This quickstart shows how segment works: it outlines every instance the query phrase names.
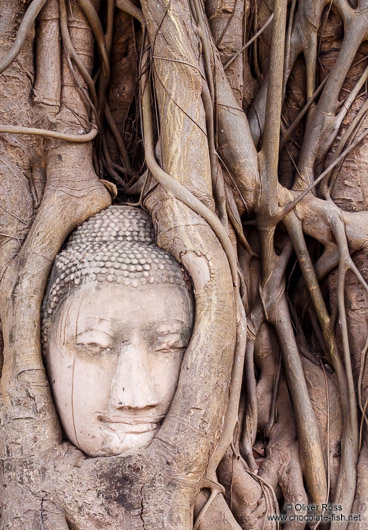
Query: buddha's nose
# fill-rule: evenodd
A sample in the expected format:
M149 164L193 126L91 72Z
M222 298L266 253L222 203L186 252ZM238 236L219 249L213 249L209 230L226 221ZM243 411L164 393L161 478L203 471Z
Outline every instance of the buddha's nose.
M130 343L124 343L121 348L119 357L118 364L111 388L110 402L113 407L117 409L131 408L132 409L141 409L150 408L158 405L159 401L157 393L154 388L151 375L149 370L147 357L148 353L144 346Z

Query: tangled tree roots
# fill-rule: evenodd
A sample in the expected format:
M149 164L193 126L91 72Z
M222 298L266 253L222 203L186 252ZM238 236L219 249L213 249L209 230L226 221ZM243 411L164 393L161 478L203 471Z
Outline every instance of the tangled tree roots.
M323 503L338 505L346 518L338 529L347 527L349 513L359 514L358 528L367 528L367 517L362 508L368 504L367 407L368 230L367 83L368 4L366 0L252 0L229 2L214 0L3 0L0 5L1 59L0 136L0 292L2 368L2 528L193 528L198 529L275 528L279 524L273 519L288 503L298 516L308 516L307 510L294 508L314 503L316 515L324 515ZM195 290L196 322L172 406L153 444L136 457L88 458L63 439L40 354L40 307L51 264L70 231L110 203L137 203L152 215L159 244L189 270ZM304 528L307 524L300 518L287 528Z

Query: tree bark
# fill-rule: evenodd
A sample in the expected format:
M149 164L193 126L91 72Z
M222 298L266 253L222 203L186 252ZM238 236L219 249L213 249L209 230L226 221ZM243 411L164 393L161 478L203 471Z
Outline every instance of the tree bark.
M4 0L0 6L0 257L1 445L1 528L196 529L276 528L274 517L289 504L287 515L329 515L323 504L340 505L346 529L350 513L360 515L357 528L365 528L367 465L367 366L368 278L366 259L368 237L367 186L367 1L276 1L178 0L95 0ZM158 245L170 253L190 274L195 300L195 324L171 407L151 445L134 456L89 458L63 437L40 350L41 305L52 264L71 231L109 204L135 203L147 210L153 221ZM306 521L288 518L285 528L305 528Z

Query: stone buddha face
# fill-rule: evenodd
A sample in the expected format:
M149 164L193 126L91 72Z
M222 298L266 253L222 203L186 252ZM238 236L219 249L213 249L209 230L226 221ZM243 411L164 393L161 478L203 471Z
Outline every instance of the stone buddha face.
M112 207L88 221L76 237L72 237L59 261L59 269L52 275L44 309L45 347L45 359L51 386L61 422L68 439L89 456L128 455L150 444L169 408L177 385L183 354L189 342L192 328L193 310L192 296L183 279L179 265L151 242L127 241L127 237L137 237L137 223L140 227L141 239L150 226L147 215L130 207ZM135 235L127 236L132 230L121 229L91 246L83 237L112 225L111 220L127 219L132 215ZM111 238L117 239L118 234L126 234L108 252ZM97 220L102 218L105 222L98 228Z

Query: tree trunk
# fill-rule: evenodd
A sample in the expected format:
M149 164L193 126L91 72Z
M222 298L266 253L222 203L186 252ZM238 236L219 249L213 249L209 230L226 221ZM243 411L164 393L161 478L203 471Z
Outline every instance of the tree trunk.
M368 274L366 260L368 240L367 133L367 43L368 13L366 0L277 0L271 1L165 0L3 0L0 6L0 222L1 484L1 528L198 529L276 528L278 515L286 528L305 528L325 520L331 528L367 528L367 370ZM72 230L111 204L129 203L145 209L152 219L158 246L172 255L190 278L195 302L195 322L172 403L151 445L131 455L89 457L65 437L43 362L41 342L41 307L53 263Z

